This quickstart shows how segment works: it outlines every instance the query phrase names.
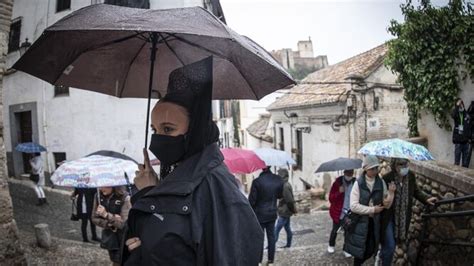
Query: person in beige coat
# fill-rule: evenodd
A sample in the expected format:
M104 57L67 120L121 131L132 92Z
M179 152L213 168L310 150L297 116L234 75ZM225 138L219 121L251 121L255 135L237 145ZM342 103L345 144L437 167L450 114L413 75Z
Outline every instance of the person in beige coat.
M122 230L128 217L129 211L131 207L130 198L120 187L104 187L99 189L100 191L99 195L100 203L98 206L97 201L97 196L94 200L92 218L92 222L98 226L103 228L100 247L109 251L109 256L114 265L119 265L120 261L120 247L122 240Z

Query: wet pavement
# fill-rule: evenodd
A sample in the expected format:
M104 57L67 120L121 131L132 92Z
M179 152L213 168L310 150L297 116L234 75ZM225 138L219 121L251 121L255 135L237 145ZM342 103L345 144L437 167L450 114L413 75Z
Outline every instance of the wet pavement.
M36 206L37 198L30 181L22 181L14 180L9 183L14 209L14 215L20 231L30 234L34 232L33 225L40 223L48 223L52 236L61 239L78 241L82 241L80 226L80 222L70 221L71 209L70 191L56 189L46 188L45 193L49 203L48 205ZM336 242L336 252L330 255L327 250L329 235L332 226L332 222L327 211L320 211L309 214L299 214L291 218L292 231L294 232L292 248L277 248L274 265L352 265L352 258L345 258L342 252L343 240L343 233L339 232ZM282 229L277 247L286 245L286 232ZM96 243L97 250L101 250ZM84 244L89 245L93 248L93 244ZM265 253L264 263L267 257ZM373 265L373 259L370 263Z

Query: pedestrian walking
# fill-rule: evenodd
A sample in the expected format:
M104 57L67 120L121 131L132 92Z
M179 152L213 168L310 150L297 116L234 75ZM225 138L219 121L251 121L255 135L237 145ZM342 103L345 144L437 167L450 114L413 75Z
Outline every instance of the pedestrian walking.
M470 119L468 114L464 106L462 99L458 98L456 101L455 107L452 111L451 116L454 120L454 124L452 137L452 141L455 146L455 152L454 165L460 165L460 164L464 167L469 167L469 162L470 158L469 154L470 126Z
M249 196L249 201L256 215L262 229L266 232L268 249L268 264L272 265L274 261L275 251L275 224L277 217L277 199L282 198L283 188L283 182L280 176L276 175L271 172L270 167L266 167L256 179L252 182L251 189ZM260 261L264 260L262 256Z
M340 176L336 179L332 185L329 196L329 200L330 204L329 213L331 218L333 222L333 226L330 235L328 249L328 253L333 254L335 251L335 245L338 231L341 226L341 222L343 218L348 212L350 208L350 195L353 185L355 181L354 174L354 170L353 169L349 170L344 170L344 175ZM352 255L345 253L346 258Z
M380 213L385 209L390 208L393 202L394 192L396 188L395 184L391 183L388 189L384 181L379 177L378 172L379 162L377 156L367 155L363 161L363 173L355 182L352 188L350 196L350 208L352 212L358 215L357 224L352 232L347 232L343 250L354 256L354 265L361 265L376 253L380 242L381 222Z
M99 189L99 204L96 196L94 200L92 218L92 222L96 225L102 228L101 242L100 246L108 251L110 260L113 262L113 265L120 265L121 245L123 238L123 228L126 221L131 207L130 200L130 196L120 187L103 187Z
M396 189L394 197L394 204L388 209L382 213L382 219L381 254L382 266L391 266L396 244L406 242L412 213L413 199L416 199L425 204L433 205L437 201L437 197L431 197L422 191L417 185L414 173L408 169L408 160L404 159L392 159L391 170L388 174L383 177L384 181L388 184L394 182L396 185Z
M234 177L223 163L224 158L217 144L219 137L219 131L212 119L211 107L212 91L212 57L200 61L175 70L169 75L168 92L154 107L151 116L151 125L154 132L149 149L161 163L159 186L157 176L151 166L147 151L144 150L145 164L141 166L134 181L139 190L132 198L133 206L129 214L127 239L122 262L127 265L257 265L263 250L263 234L249 202L239 190Z
M95 224L92 221L92 213L94 200L96 196L97 189L93 188L75 188L71 196L74 201L76 205L76 218L81 220L81 230L83 242L89 242L87 231L87 224L90 223L91 236L93 241L101 241L97 236Z
M287 169L280 169L277 174L282 178L283 184L282 199L279 200L278 205L278 219L276 224L275 233L275 243L278 243L279 234L282 228L284 228L286 232L287 238L286 245L282 248L290 248L292 243L292 237L293 235L291 229L291 216L295 215L297 212L292 186L288 181L289 175Z
M45 186L45 176L43 166L43 161L41 157L40 153L33 153L31 158L29 161L31 168L30 180L35 184L34 188L37 195L38 201L37 206L40 206L44 204L47 204L47 202L43 187Z

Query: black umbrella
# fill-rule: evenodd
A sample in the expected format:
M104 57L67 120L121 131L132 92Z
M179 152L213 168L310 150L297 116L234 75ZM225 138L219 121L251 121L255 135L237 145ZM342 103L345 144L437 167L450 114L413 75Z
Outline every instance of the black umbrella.
M213 55L214 99L252 99L257 100L272 92L286 87L295 83L289 74L273 59L269 53L247 37L239 35L206 10L199 7L159 10L138 9L101 4L88 6L70 14L49 27L12 68L26 72L55 85L62 85L94 91L118 97L129 97L148 98L146 133L149 125L150 97L159 98L166 93L169 73L175 69ZM145 73L149 73L148 81Z
M319 166L315 173L324 172L338 171L345 170L349 170L361 168L362 162L362 160L358 159L343 158L341 157L324 163Z
M134 163L139 164L139 163L132 158L122 153L117 152L108 150L101 150L87 155L86 157L88 157L94 155L98 155L110 157L117 158L125 160L133 161Z

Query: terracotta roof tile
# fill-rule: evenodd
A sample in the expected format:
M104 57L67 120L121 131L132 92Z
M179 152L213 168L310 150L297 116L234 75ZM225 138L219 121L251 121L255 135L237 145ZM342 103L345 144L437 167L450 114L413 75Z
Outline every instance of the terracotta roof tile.
M273 110L304 106L338 102L345 99L344 95L347 93L349 87L346 78L350 75L355 74L367 77L380 66L383 62L384 57L387 51L387 45L383 44L370 50L340 62L317 71L310 74L299 84L290 89L287 94L279 98L266 109ZM334 82L331 84L311 84L311 82L330 82Z
M270 119L270 115L264 115L260 117L260 119L252 123L247 129L248 133L252 136L267 142L273 142L273 138L270 136L266 134L266 133Z

